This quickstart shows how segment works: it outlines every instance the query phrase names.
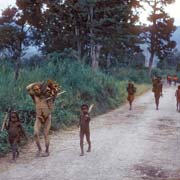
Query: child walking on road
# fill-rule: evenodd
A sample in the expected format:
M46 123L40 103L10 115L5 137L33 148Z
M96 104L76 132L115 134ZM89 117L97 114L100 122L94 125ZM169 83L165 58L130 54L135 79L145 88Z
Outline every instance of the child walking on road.
M88 148L87 152L91 152L91 148L90 133L90 129L89 125L90 121L89 106L87 104L83 104L81 107L80 122L79 120L80 130L80 144L81 152L80 156L84 156L84 144L83 146L84 140L84 136L86 136L86 139L88 144Z

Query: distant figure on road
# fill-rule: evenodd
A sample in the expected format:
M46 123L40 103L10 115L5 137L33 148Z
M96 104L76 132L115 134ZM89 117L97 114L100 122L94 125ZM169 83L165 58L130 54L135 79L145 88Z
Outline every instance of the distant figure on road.
M179 111L180 113L180 86L179 84L177 91L176 89L175 97L176 95L177 105L177 111Z
M174 75L173 79L174 83L174 86L176 86L178 79L177 75Z
M172 76L168 74L167 79L167 83L170 87L171 86L172 80Z
M130 107L129 110L132 110L132 104L134 100L136 91L136 87L134 85L131 81L129 81L127 89L128 95L127 99L129 103Z
M153 86L152 92L154 93L155 98L156 110L160 109L159 108L159 100L161 95L162 97L162 93L163 85L161 81L161 77L157 77L152 80Z

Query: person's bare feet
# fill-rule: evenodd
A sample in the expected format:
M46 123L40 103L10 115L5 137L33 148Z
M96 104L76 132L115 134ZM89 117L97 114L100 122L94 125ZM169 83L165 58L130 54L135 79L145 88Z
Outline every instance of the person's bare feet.
M14 159L12 159L8 162L12 163L16 163L16 160Z
M49 152L46 152L41 155L43 157L48 157L49 156Z
M36 153L36 157L40 157L41 155L41 151L39 149Z

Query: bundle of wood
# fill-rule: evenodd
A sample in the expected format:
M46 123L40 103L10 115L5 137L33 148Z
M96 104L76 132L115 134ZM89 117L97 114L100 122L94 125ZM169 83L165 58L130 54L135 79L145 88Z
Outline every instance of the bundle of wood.
M56 97L57 95L60 91L60 87L56 82L52 80L48 80L48 81L43 83L41 86L41 94L47 98L50 97Z
M48 100L49 99L57 97L58 95L64 93L64 90L63 92L59 92L61 91L61 86L60 88L59 84L52 80L48 80L47 82L37 82L33 83L28 86L27 87L26 89L28 90L29 94L33 96L34 95L39 96Z

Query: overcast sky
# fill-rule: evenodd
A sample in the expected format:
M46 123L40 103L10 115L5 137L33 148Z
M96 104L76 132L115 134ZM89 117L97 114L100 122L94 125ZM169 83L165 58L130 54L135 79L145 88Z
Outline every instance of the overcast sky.
M180 0L176 0L176 1L173 5L169 5L167 8L167 12L172 16L170 17L174 17L175 19L175 24L179 26L180 26ZM14 5L16 0L0 0L0 10L4 9L5 8L10 5ZM143 12L141 15L141 21L144 23L148 22L147 21L146 19L148 14L148 10L146 7L146 12Z

